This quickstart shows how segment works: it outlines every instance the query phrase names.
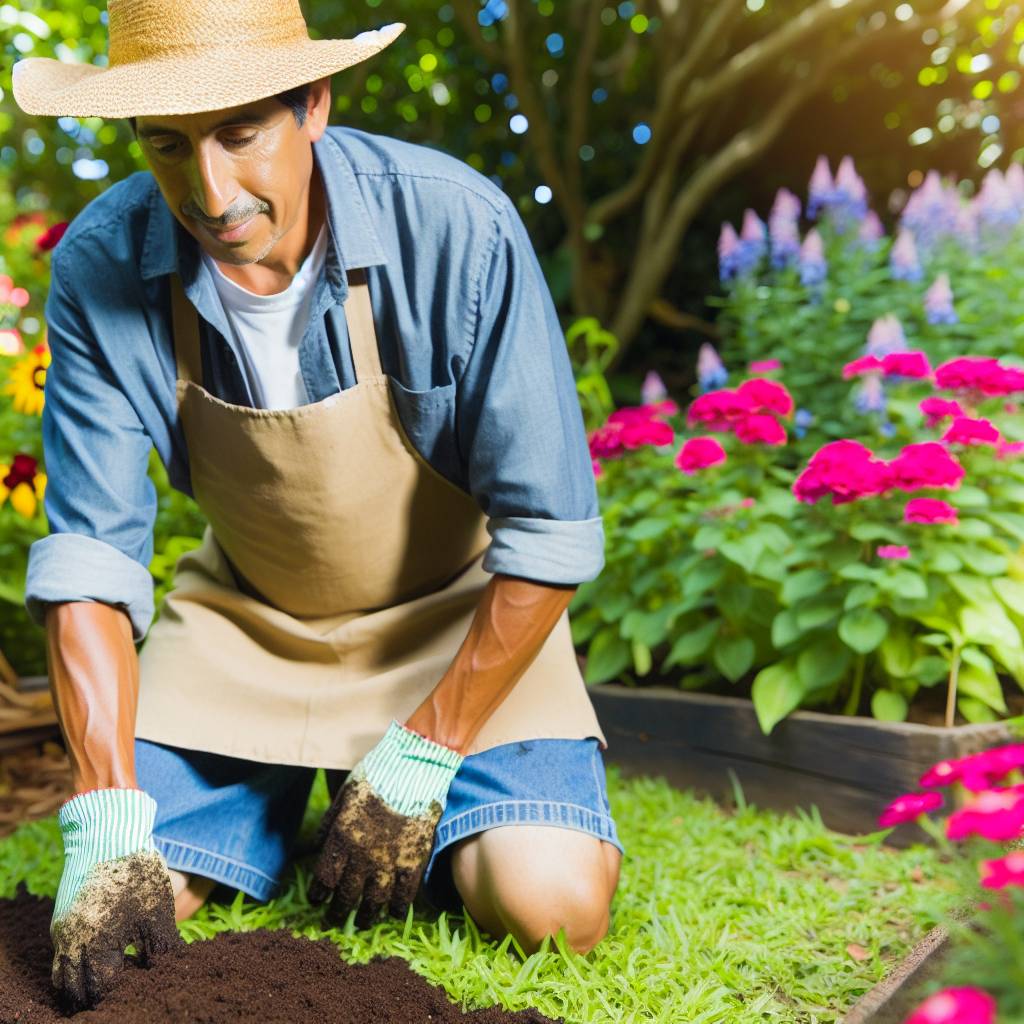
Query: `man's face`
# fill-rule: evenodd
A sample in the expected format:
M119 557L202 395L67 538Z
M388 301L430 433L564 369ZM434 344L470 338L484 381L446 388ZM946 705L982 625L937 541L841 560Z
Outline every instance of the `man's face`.
M313 83L305 122L300 128L292 111L273 97L222 110L194 114L138 116L136 124L139 143L166 202L182 225L214 259L239 266L264 260L308 208L307 201L313 167L312 144L323 134L330 106L330 78Z

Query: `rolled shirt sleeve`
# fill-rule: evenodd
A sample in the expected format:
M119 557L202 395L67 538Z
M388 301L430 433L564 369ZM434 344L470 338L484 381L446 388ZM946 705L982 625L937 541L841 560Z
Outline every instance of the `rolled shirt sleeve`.
M48 602L97 601L124 608L131 620L134 641L143 639L154 617L154 582L148 568L153 556L153 529L157 507L156 490L147 473L152 442L131 403L115 379L73 289L81 275L68 274L68 252L54 249L51 284L45 306L48 342L52 356L46 380L41 432L48 480L43 501L51 533L30 546L26 578L25 609L35 623L43 627Z
M525 226L511 201L506 201L494 223L492 236L483 248L477 279L477 311L472 347L457 392L456 424L463 469L470 491L488 517L487 528L492 540L483 560L483 569L554 584L576 584L595 578L604 566L604 533L586 434L569 356L554 304Z

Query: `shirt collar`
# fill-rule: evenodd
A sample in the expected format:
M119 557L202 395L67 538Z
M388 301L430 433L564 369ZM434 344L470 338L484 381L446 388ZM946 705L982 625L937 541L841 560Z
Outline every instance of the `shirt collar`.
M314 159L324 182L327 207L328 241L325 265L327 283L337 302L344 302L348 293L346 269L386 264L387 260L380 240L364 202L351 164L339 140L333 133L342 129L329 128L312 144ZM149 215L140 264L143 280L178 271L190 297L194 299L199 261L198 244L181 225L169 208L154 180L149 205Z

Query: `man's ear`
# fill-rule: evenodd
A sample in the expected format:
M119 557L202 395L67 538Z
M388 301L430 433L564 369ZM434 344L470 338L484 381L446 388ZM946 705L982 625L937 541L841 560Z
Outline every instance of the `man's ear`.
M332 101L331 92L331 76L327 76L312 83L307 101L307 113L306 122L311 142L318 141L326 129L329 119Z

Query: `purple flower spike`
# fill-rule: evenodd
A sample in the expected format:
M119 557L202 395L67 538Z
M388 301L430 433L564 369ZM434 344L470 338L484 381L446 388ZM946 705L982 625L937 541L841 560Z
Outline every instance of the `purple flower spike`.
M923 271L920 264L914 237L910 230L904 227L900 229L895 242L890 253L890 271L894 280L919 281L923 276Z
M809 184L809 197L807 211L808 218L815 220L820 209L826 207L831 202L835 187L828 160L824 155L820 155L817 160Z
M872 413L884 413L886 409L886 398L884 386L879 374L869 374L864 376L863 380L854 393L854 404L857 411L863 414Z
M740 246L741 252L740 259L743 267L755 268L762 258L767 247L767 230L765 225L754 210L748 208L745 212L740 234Z
M1012 162L1006 172L1004 178L1005 183L1020 212L1024 215L1024 167L1020 163Z
M931 169L926 176L921 186L911 194L901 215L900 226L910 231L919 247L930 250L937 242L950 237L962 238L962 233L958 221L963 203L955 188L943 182L937 171Z
M867 213L867 189L862 179L855 169L854 162L850 156L844 156L839 165L835 180L835 186L830 204L830 212L837 230L843 232L852 223L859 222Z
M799 219L801 212L801 203L798 197L785 187L781 187L777 192L770 213L772 218L778 217L795 220Z
M954 324L958 322L958 317L953 306L953 294L947 273L940 273L924 295L924 306L928 323L935 325L942 324Z
M646 375L641 387L641 402L645 405L652 405L667 397L667 389L660 375L655 370L649 370Z
M980 189L972 202L981 232L990 236L1002 237L1019 222L1021 214L1014 195L999 169L993 168L985 175Z
M889 354L907 351L908 348L901 323L895 315L888 314L875 320L867 335L866 354L881 358Z
M728 373L715 348L709 343L703 343L698 351L697 370L698 386L701 394L724 387L728 379Z
M773 213L769 221L769 231L771 250L771 264L777 269L792 265L798 261L801 244L797 219L786 215Z
M865 248L872 250L876 248L879 241L885 236L885 229L880 219L875 211L868 209L862 219L858 233L858 242Z
M813 287L821 283L825 278L827 271L827 264L825 258L823 241L820 234L816 228L812 228L805 237L800 252L800 270L801 280L805 287Z
M728 223L723 223L717 246L720 270L720 281L725 282L740 274L741 269L740 257L741 253L740 240L734 228Z

